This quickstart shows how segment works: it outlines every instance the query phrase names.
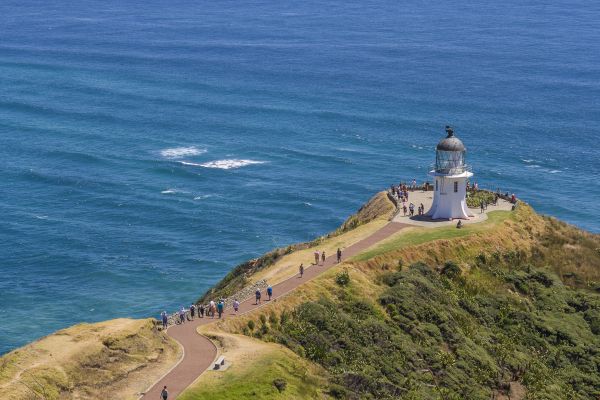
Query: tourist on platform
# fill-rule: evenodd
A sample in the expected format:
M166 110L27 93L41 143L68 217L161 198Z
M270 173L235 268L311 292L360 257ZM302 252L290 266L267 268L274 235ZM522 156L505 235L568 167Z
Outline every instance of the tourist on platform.
M214 318L216 309L216 305L214 301L212 299L209 304L209 310L208 310L211 317Z
M218 318L220 319L222 318L222 314L224 310L224 301L222 300L217 304Z
M406 216L407 212L407 207L405 203L403 203L403 208L402 206L404 216Z
M236 298L233 303L233 307L235 312L237 313L239 310L240 303Z
M462 229L463 225L462 220L459 220L456 226L456 228L460 229L461 227Z
M260 304L261 300L261 293L260 289L257 289L255 293L256 305Z
M273 290L272 286L269 285L267 289L268 300L270 301L272 297L273 291Z
M424 207L423 203L420 204L421 210L421 215L425 214L424 213Z
M316 249L314 253L315 265L318 265L319 263L320 256L320 252L317 250Z
M160 398L163 400L168 400L168 395L167 386L164 386L163 390L161 391Z
M198 314L200 318L202 318L204 317L205 309L204 305L202 304L198 306Z
M303 277L304 269L304 267L302 263L301 263L299 267L299 271L300 277L301 278Z
M324 250L321 254L321 256L322 264L324 265L326 257L326 254Z
M185 323L185 319L186 311L184 307L182 306L181 310L179 312L180 321L181 323Z
M511 203L515 204L516 202L516 197L514 193L511 195Z
M414 216L414 207L415 207L413 203L411 202L409 206L410 216Z
M411 188L412 191L416 190L417 186L417 182L415 178L414 180L413 178Z
M338 248L337 251L337 263L340 263L341 261L342 256L342 252L340 248Z
M163 311L161 314L161 318L163 329L167 329L168 325L168 317L166 311Z
M193 303L190 307L190 315L192 320L194 320L195 316L195 314L196 308L194 304Z

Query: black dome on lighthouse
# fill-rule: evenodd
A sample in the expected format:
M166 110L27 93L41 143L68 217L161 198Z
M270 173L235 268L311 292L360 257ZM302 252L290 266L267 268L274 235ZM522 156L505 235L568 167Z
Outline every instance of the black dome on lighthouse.
M465 147L461 140L454 136L453 130L450 126L446 126L447 137L443 139L438 143L436 148L438 151L461 152L466 151Z

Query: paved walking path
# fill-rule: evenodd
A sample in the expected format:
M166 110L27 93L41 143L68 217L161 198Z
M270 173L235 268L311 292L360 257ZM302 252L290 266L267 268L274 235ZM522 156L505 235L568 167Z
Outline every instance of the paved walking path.
M174 399L214 363L217 353L217 348L209 339L197 333L196 328L201 325L209 324L219 320L216 318L204 317L169 327L167 334L180 343L184 350L183 358L178 364L142 396L143 400L149 399L158 400L162 389L166 384L169 394L169 400ZM307 266L301 279L298 274L273 286L273 295L272 300L279 298L327 270L336 265L336 254L326 258L323 264ZM388 237L409 225L392 221L368 237L344 249L342 261L357 254L376 243ZM238 315L252 311L261 306L255 304L254 297L240 303L240 309ZM237 316L231 308L224 311L224 318L229 318ZM263 305L268 304L266 291L262 292Z

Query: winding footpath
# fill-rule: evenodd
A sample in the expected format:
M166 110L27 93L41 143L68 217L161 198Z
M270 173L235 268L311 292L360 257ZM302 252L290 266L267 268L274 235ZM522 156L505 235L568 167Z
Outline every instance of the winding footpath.
M183 356L178 364L177 364L145 393L139 398L145 400L149 399L158 400L163 387L167 385L169 393L169 399L174 399L212 365L218 353L216 346L207 338L197 333L197 327L219 321L219 319L204 317L189 321L183 324L170 326L167 331L168 335L181 344L184 351ZM273 294L272 301L281 297L336 265L336 255L326 257L324 264L307 266L301 279L298 274L273 286ZM355 255L396 233L400 230L411 225L395 222L391 222L366 238L345 248L342 257L342 261ZM235 314L231 308L224 311L224 318L232 318L238 315L244 314L269 303L269 301L264 301L259 306L254 303L254 297L241 302L239 313ZM264 293L263 299L267 297Z

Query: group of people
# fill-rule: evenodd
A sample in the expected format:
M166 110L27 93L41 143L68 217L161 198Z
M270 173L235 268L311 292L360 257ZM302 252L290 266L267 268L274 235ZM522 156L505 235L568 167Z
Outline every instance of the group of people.
M408 212L408 216L414 216L415 214L415 205L411 202L407 208L407 206L405 202L403 202L402 207L404 217L405 215L406 217ZM420 204L417 208L417 212L419 216L424 215L424 210L425 206L421 202Z
M183 323L194 320L196 315L200 318L209 317L214 318L216 314L221 319L225 308L225 300L221 299L217 302L210 300L208 305L200 304L192 304L187 308L182 306L175 317L179 319L179 323ZM314 265L324 265L326 259L326 255L325 251L320 251L316 250L314 253ZM163 328L166 329L169 324L169 316L165 310L161 314L161 320ZM261 304L262 298L262 292L258 287L255 292L255 305ZM235 313L239 313L240 303L237 298L232 302L232 307ZM269 285L266 289L266 294L269 302L273 296L273 287ZM342 259L342 251L339 247L336 252L336 259L339 264ZM301 279L304 273L304 265L302 262L299 267L299 273Z

